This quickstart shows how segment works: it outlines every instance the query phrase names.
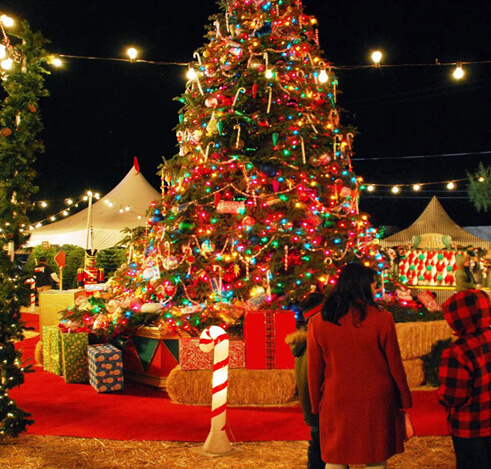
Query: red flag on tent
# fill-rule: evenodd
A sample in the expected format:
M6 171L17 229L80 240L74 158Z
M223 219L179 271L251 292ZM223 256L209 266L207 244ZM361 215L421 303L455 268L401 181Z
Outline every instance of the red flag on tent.
M137 157L134 157L134 165L133 165L135 169L137 172L138 174L140 171L139 163Z

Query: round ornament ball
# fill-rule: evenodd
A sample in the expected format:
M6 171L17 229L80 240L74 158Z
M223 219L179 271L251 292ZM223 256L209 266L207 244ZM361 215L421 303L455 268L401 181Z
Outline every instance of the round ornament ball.
M208 240L205 240L201 245L201 250L206 253L210 253L214 251L215 249L215 244L212 242Z
M179 263L178 259L174 256L169 256L163 260L162 264L165 270L173 270L177 268L179 264Z
M191 220L187 219L182 221L181 221L179 225L179 231L182 233L186 234L190 234L195 230L196 226L196 224Z
M164 293L168 296L174 296L177 290L176 286L170 283L165 283L163 286Z
M260 237L257 235L254 234L249 237L249 243L255 245L259 244L260 240Z
M163 218L161 214L153 214L148 220L149 224L151 225L155 225L163 221Z
M6 137L10 136L12 134L12 130L9 128L5 127L0 130L0 136L5 138Z
M343 187L340 192L341 197L346 198L352 195L352 190L348 187Z
M262 172L268 176L270 177L274 177L277 173L277 169L276 166L270 163L265 163L260 166L261 173Z
M247 226L251 226L255 225L256 221L253 217L249 216L245 216L242 221L242 225Z
M205 106L208 107L213 107L213 108L217 106L218 104L218 102L217 98L213 97L209 98L208 97L205 101Z

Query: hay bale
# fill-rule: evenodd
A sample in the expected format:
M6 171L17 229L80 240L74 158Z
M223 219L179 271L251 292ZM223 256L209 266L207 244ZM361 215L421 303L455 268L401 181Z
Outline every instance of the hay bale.
M35 362L37 365L41 365L42 366L44 362L43 346L43 342L41 341L39 341L36 345L34 354Z
M444 340L452 337L452 330L443 319L438 321L424 322L400 323L396 323L397 334L403 360L408 360L420 357L429 353L434 343L440 340Z
M406 373L408 384L411 389L414 388L419 387L425 380L423 365L423 361L419 358L416 359L403 360L403 365Z
M292 402L295 397L296 384L293 370L261 370L231 369L229 372L228 405L278 405ZM167 378L166 389L169 396L173 402L184 404L205 405L211 405L211 390L212 370L200 370L184 371L178 366L171 371Z

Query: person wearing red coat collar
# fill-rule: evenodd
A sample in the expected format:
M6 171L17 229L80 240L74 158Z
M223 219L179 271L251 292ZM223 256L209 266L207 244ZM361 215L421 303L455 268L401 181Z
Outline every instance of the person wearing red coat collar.
M444 318L458 337L448 348L443 351L439 373L440 383L438 394L440 403L446 407L448 428L454 445L458 469L491 469L491 304L489 296L482 290L468 289L456 293L443 304Z
M312 317L308 323L307 351L308 355L308 381L313 414L319 414L322 459L326 462L326 469L344 469L353 464L364 464L377 469L387 468L386 460L393 455L404 451L404 441L406 437L404 415L400 410L412 407L412 401L402 361L393 318L391 314L377 306L374 300L377 272L357 262L344 267L333 290L324 303L320 314Z

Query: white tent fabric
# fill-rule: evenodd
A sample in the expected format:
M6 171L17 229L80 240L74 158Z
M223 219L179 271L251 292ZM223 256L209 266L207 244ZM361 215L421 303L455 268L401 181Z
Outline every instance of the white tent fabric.
M92 204L92 245L86 246L87 242L88 208L64 219L32 230L27 246L35 246L47 241L51 244L72 244L85 248L102 250L113 246L127 235L120 231L127 227L132 228L145 225L145 214L151 202L160 199L160 194L145 178L139 171L138 164L135 158L135 164L121 182L111 191L99 200Z

